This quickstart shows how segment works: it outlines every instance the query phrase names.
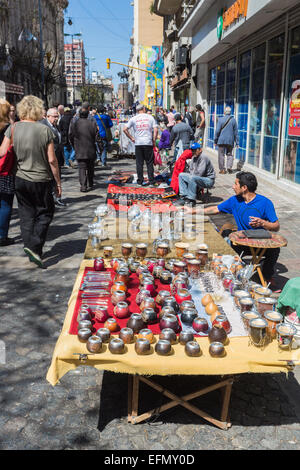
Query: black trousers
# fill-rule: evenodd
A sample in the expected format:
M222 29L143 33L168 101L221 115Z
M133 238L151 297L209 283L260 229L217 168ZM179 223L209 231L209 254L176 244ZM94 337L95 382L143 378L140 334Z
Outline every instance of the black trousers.
M143 175L144 161L146 164L149 183L152 184L154 183L154 158L153 147L148 145L143 146L135 146L136 165L137 175L137 183L142 184L144 179Z
M267 249L266 250L262 259L263 261L261 268L262 273L266 281L270 281L270 280L274 274L277 261L280 254L280 248ZM232 245L232 247L236 253L246 255L251 255L252 257L251 251L249 247L236 245ZM232 230L225 230L221 233L223 237L228 237Z
M18 204L18 209L20 221L21 234L23 241L25 247L30 249L41 257L43 247L45 243L49 226L53 218L55 207L52 192L52 182L31 182L18 177L15 177L15 187Z
M88 187L92 187L94 183L94 168L95 160L93 159L80 159L76 161L78 162L79 176L80 188L86 190Z

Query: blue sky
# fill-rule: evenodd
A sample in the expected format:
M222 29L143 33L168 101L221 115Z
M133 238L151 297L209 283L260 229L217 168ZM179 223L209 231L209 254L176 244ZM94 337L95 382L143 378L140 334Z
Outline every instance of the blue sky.
M96 70L104 73L105 76L113 76L114 81L115 91L120 80L116 74L124 69L118 65L111 65L111 69L107 71L106 64L106 58L127 64L131 49L130 38L132 34L133 22L133 6L131 6L131 0L69 0L69 6L65 12L65 33L71 34L82 33L82 38L84 42L85 52L86 57L95 58L95 60L90 60L90 71ZM72 26L67 25L70 17L72 21ZM70 38L66 37L64 42L70 42Z

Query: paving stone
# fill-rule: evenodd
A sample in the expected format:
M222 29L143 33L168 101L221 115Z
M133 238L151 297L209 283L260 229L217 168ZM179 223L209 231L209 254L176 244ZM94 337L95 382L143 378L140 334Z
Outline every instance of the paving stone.
M3 282L0 287L0 298L10 291L10 299L6 298L0 324L0 336L5 338L7 349L7 362L0 370L0 449L53 450L126 450L147 449L155 451L172 450L179 448L190 450L247 450L299 449L300 426L295 407L299 390L297 381L279 374L242 374L233 388L230 413L233 426L227 431L222 431L180 408L164 413L154 421L133 426L126 421L126 402L122 410L116 410L116 384L120 383L112 373L108 375L86 366L82 366L66 374L55 388L49 385L45 379L57 338L61 331L68 302L84 250L88 223L92 220L94 210L103 197L106 185L86 195L79 193L77 172L67 173L63 170L64 191L69 202L67 209L58 209L50 228L45 251L46 270L36 269L23 254L22 243L0 250L0 266ZM278 195L274 201L287 237L291 240L287 249L281 250L279 262L290 270L281 274L280 278L283 283L297 274L300 261L297 244L300 222L294 216L298 211L299 202L293 195L288 202L286 193ZM225 175L218 179L213 194L224 198L232 195L230 175ZM10 236L21 237L15 201ZM266 182L263 186L260 178L259 189L270 198L274 197L273 188ZM112 394L101 395L102 386L110 377ZM101 183L106 180L106 175L96 168L97 179ZM136 162L125 160L118 164L133 169ZM226 216L213 218L216 224L226 220ZM16 324L22 324L22 336L16 331ZM295 386L294 394L285 392ZM127 394L127 387L120 393Z

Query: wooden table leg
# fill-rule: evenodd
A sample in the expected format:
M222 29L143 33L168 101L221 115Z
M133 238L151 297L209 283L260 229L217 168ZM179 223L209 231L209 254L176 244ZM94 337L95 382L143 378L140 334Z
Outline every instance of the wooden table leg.
M132 390L132 396L131 415L131 422L134 423L134 419L138 414L139 391L139 377L138 375L134 375L133 377Z
M129 424L131 422L132 412L132 402L133 384L133 377L130 373L128 376L128 420Z
M228 415L228 411L233 380L232 378L225 380L214 385L182 397L180 397L162 387L146 377L141 376L138 378L159 392L171 399L172 401L160 407L159 412L172 408L172 407L180 405L209 422L210 422L221 429L226 430L232 425L226 421ZM188 402L189 400L205 394L222 387L226 387L226 388L222 405L221 420L216 419ZM134 413L134 404L133 407L131 423L136 424L150 418L155 413L157 413L157 409L151 410L139 416Z
M233 382L233 378L232 378L230 379L229 379L227 384L225 387L225 392L223 397L223 401L221 415L221 421L227 422L228 418L229 407L231 394Z
M267 284L264 278L260 267L259 264L266 250L266 248L262 248L264 249L250 247L251 252L252 256L252 262L256 267L262 286L266 287Z

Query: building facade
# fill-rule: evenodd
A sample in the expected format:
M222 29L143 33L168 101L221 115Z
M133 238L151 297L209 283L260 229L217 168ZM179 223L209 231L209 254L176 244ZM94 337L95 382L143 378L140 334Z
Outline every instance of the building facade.
M205 146L214 152L214 137L217 120L223 115L225 106L230 106L237 120L239 136L239 146L235 152L236 159L245 162L257 172L261 172L298 189L300 182L300 6L298 0L234 0L200 0L195 5L179 31L179 37L192 36L191 60L192 65L197 71L197 94L196 101L204 105L206 112L206 127Z
M157 104L161 105L163 100L164 64L162 54L163 28L163 19L153 14L152 7L152 0L134 0L133 4L134 12L134 20L133 33L131 39L132 49L128 65L136 68L129 70L129 86L135 102L139 102L150 108L152 107L155 99L155 85L157 85ZM153 76L137 69L149 70L150 72L154 73L157 78L156 84Z
M198 0L154 0L153 5L153 9L155 14L163 17L164 27L163 52L163 57L165 69L164 84L164 98L163 103L165 108L169 109L172 104L177 110L184 113L187 108L195 103L197 93L194 69L191 64L191 36L179 37L178 33L189 13Z
M0 79L2 83L0 91L10 102L15 103L19 101L24 94L33 94L45 99L46 104L64 102L65 95L64 66L64 38L63 34L64 22L64 10L68 5L68 0L40 0L41 9L39 11L39 0L0 0ZM42 26L42 38L40 34L40 19Z
M86 80L85 67L85 57L84 44L82 40L78 39L73 39L71 43L67 43L64 45L65 63L65 73L67 88L67 99L68 103L75 104L76 100L80 99L80 92L79 88L84 84Z

